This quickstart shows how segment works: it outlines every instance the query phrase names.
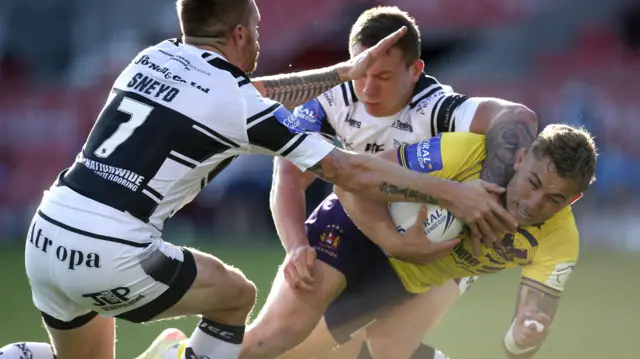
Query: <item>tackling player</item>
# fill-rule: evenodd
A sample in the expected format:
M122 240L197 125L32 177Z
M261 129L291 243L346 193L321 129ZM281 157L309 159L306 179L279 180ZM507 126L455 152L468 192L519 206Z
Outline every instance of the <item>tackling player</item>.
M352 27L349 42L350 54L354 59L382 39L403 26L407 28L407 32L391 49L388 55L376 63L362 79L341 84L295 109L293 113L307 132L318 132L331 140L339 140L347 150L364 153L373 153L450 131L470 131L482 134L489 129L488 137L502 155L511 156L510 162L504 163L502 158L492 155L488 166L493 169L491 181L506 186L508 166L512 166L516 149L530 145L538 123L534 113L522 105L491 98L472 98L453 92L451 88L424 73L424 63L420 59L420 32L414 20L405 12L395 7L374 7L364 12ZM311 173L303 173L288 161L275 159L275 173L271 199L271 206L277 229L287 253L282 273L293 291L284 298L280 295L278 300L268 300L269 313L277 313L281 307L285 310L308 295L299 290L308 290L314 281L315 251L309 244L304 228L305 190L317 176ZM355 225L366 227L376 223L383 223L367 233L373 238L382 237L395 239L395 246L387 248L394 257L412 261L424 262L447 254L456 242L433 245L426 240L422 228L399 235L386 210L369 210L364 205L361 210L367 215ZM431 303L432 311L421 320L434 325L465 289L469 279L456 282L451 281L431 291L425 301ZM274 315L272 319L264 321L260 318L250 326L259 332L262 324L273 328L291 325L292 318ZM524 134L512 140L501 136L507 130ZM289 91L283 99L305 95L306 91ZM280 96L279 88L271 88L271 95ZM153 348L160 344L162 336L175 332L169 331L159 337ZM252 329L246 334L250 341ZM283 90L290 88L282 83Z
M378 62L362 79L340 85L294 110L294 114L308 132L319 132L331 140L338 139L345 148L358 152L371 153L418 141L444 132L463 131L483 133L489 129L490 141L498 146L491 150L512 156L509 162L498 156L490 157L488 167L493 168L491 182L503 185L507 183L508 166L512 166L516 150L530 144L536 131L537 122L535 114L524 106L493 98L471 98L456 93L424 73L424 64L420 59L420 32L413 19L406 13L395 7L376 7L364 12L352 27L349 42L350 53L354 57L400 27L405 26L409 30L389 52L389 56ZM314 174L304 174L287 161L275 159L275 173L271 199L271 206L276 227L288 254L280 274L294 290L279 287L283 282L276 282L263 313L272 313L268 316L260 316L250 325L246 340L251 341L254 329L258 334L264 330L279 332L279 328L293 325L295 314L288 311L314 293L304 293L300 290L309 291L314 281L316 249L310 246L304 229L305 191L315 178ZM447 254L456 242L428 246L422 228L403 234L398 233L386 210L373 206L360 206L359 211L363 216L353 215L357 227L375 227L365 233L372 237L389 239L393 245L386 248L391 256L411 261L425 262ZM435 325L471 281L464 279L445 283L424 297L425 303L430 303L431 310L420 319L426 324ZM514 140L502 137L505 130L523 134ZM285 347L287 338L296 341L293 337L284 336L278 339ZM281 310L289 315L277 315ZM333 352L332 357L341 355Z
M579 236L570 206L595 179L596 149L591 136L585 131L563 125L550 125L543 130L528 150L519 150L513 167L515 174L508 184L505 200L507 210L519 219L520 226L515 235L505 235L500 249L483 247L481 255L474 255L471 242L464 238L449 255L426 264L415 264L388 258L388 248L393 246L392 241L373 241L364 235L346 214L336 195L329 196L306 221L307 236L319 255L311 294L301 301L271 313L268 306L260 315L261 320L284 322L283 318L296 318L286 326L262 326L254 329L253 338L242 345L247 358L312 358L338 343L345 343L358 331L366 328L370 349L375 359L434 358L414 354L426 332L422 318L433 310L420 296L431 288L452 279L496 273L508 268L523 266L521 284L513 324L505 337L505 345L511 358L527 358L532 356L544 340L558 307L560 296L578 258ZM446 133L421 142L383 153L383 157L417 171L458 181L466 181L479 177L485 157L486 138L480 135ZM282 337L302 340L315 327L306 343L281 356L277 356L299 343L289 342L287 347L282 346ZM539 333L525 320L535 320L545 327ZM270 300L277 301L285 296L273 296ZM276 281L274 288L282 285ZM429 148L428 154L421 150Z
M114 358L115 317L138 323L184 315L203 315L188 342L184 357L206 356L223 359L238 358L246 319L255 302L255 287L237 270L229 267L211 255L170 244L162 239L163 223L186 204L238 155L260 152L286 158L301 168L354 192L378 200L423 202L433 197L447 203L453 212L474 223L481 218L504 222L500 227L511 227L512 217L495 202L488 190L499 193L500 189L480 181L473 185L458 184L406 170L374 158L342 151L312 135L302 133L293 116L280 104L261 96L245 72L254 71L258 56L257 27L260 16L254 0L179 0L177 5L183 36L181 40L165 41L142 51L116 80L105 105L74 164L60 174L54 185L46 192L27 234L25 262L35 305L40 310L56 353L61 359ZM406 31L402 29L350 62L324 71L340 81L350 80L365 72ZM23 347L35 354L34 359L52 359L52 349L45 344L35 349L24 344L2 348L3 356L13 359L23 354L13 349Z

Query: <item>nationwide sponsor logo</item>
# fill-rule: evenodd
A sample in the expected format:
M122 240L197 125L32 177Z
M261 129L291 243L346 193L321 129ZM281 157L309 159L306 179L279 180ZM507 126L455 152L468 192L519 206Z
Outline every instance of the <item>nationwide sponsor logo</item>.
M79 155L77 161L79 163L103 178L112 182L114 182L134 192L138 190L145 177L129 170L104 164L97 161L88 159L81 155Z

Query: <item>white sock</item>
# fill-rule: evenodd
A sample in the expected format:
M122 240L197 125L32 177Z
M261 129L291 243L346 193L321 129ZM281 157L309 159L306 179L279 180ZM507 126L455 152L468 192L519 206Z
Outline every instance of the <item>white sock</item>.
M19 343L13 343L0 348L0 359L55 359L56 357L50 344L41 342L23 342Z
M236 359L239 357L245 328L244 326L233 326L225 324L217 323L206 318L202 318L197 327L187 342L183 357L185 359Z
M438 350L435 351L434 359L449 359L445 354Z

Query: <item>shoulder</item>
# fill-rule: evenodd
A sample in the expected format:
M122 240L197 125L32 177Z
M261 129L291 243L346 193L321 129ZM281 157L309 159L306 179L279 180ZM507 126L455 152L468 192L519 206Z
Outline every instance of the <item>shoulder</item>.
M548 221L540 226L541 236L540 251L540 255L548 257L569 257L577 259L579 251L580 237L578 228L570 206L568 206L559 212Z
M453 93L453 90L450 86L441 84L435 77L429 76L423 73L416 84L409 106L413 111L424 115L424 109L428 106L447 93Z
M352 82L348 81L334 87L316 98L317 102L321 104L326 112L337 112L350 107L354 105L358 102Z

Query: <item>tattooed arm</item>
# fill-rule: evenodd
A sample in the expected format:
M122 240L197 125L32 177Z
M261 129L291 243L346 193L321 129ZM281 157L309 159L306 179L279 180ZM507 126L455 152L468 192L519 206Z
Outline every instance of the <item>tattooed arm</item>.
M281 103L288 108L293 108L306 102L318 96L343 82L358 79L364 76L369 69L381 58L385 55L390 48L405 34L407 29L403 27L386 37L373 46L347 61L330 67L290 74L261 77L251 81L262 95Z
M432 176L426 176L416 172L412 172L397 165L366 154L358 154L341 150L336 148L314 166L308 169L322 179L338 186L348 192L381 202L421 202L425 203L433 199L442 198L454 191L455 183Z
M252 81L254 85L262 95L281 103L286 107L290 109L302 104L318 96L343 82L349 80L344 68L345 67L336 66L332 67L289 74L285 74L261 77L257 78Z
M534 112L522 105L496 99L491 99L480 104L471 126L471 132L486 133L486 162L479 178L505 188L514 174L514 164L516 152L522 148L527 149L531 144L537 132L537 118Z
M465 183L459 183L429 175L425 173L411 171L399 165L396 149L385 151L375 156L357 154L335 149L311 169L321 178L337 185L346 191L370 200L389 202L416 202L425 203L434 200L450 210L460 220L470 225L484 221L508 223L513 223L513 219L504 208L494 200L494 193L502 192L501 188L481 180ZM512 224L507 227L516 229Z

